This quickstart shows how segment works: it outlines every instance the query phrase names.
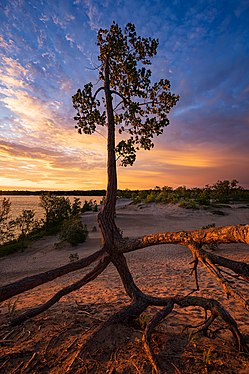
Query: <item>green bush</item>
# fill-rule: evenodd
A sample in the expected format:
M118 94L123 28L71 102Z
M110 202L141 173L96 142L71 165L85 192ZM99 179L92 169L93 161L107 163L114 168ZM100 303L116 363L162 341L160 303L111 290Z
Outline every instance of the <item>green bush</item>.
M133 204L137 204L141 203L141 199L137 193L133 193L132 196L132 202Z
M187 200L184 200L180 201L179 206L186 209L199 209L195 201L191 199Z
M156 194L153 190L151 193L146 196L145 202L148 203L155 202L156 200Z
M69 218L71 214L72 207L69 198L54 195L50 193L46 193L46 194L40 196L40 201L39 206L42 207L45 211L45 225L46 229L52 226L56 225Z
M85 200L83 207L81 209L81 213L87 212L88 211L92 211L96 212L98 211L98 207L95 199L93 202L92 200L88 201Z
M21 242L14 240L13 241L9 241L9 242L5 244L0 246L0 257L3 256L4 256L20 251L24 250L23 249L23 244Z
M88 234L87 226L82 224L82 223L78 217L74 217L64 222L62 225L60 236L60 239L68 242L73 245L78 245L76 244L81 243L85 242L86 238L87 238Z
M9 199L5 198L3 198L3 199L0 203L0 245L2 245L13 240L15 236L14 233L14 224L10 220L11 203Z
M32 210L23 210L21 214L13 221L12 222L17 229L20 234L17 238L20 243L22 244L23 248L23 250L26 246L26 239L29 238L33 238L32 233L36 234L39 229L41 229L43 224L43 221L39 221L35 219L35 212Z
M79 256L78 253L71 253L69 256L69 258L70 262L74 262L79 260Z

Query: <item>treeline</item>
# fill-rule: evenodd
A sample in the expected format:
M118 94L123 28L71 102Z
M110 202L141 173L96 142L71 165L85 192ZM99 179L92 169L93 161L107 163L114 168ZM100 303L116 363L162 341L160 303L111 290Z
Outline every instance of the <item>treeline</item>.
M14 190L8 191L0 190L0 195L12 195L35 196L39 196L50 193L57 196L105 196L106 194L106 190L102 189L104 190L78 190L64 191L60 190L56 191L46 191L42 190L38 191L20 190Z
M36 219L34 210L23 210L19 216L12 220L10 199L5 197L0 202L0 255L4 255L19 250L23 250L27 245L30 240L35 240L47 235L55 234L59 233L60 239L67 241L74 245L85 241L88 233L86 225L83 225L79 216L86 211L97 211L98 209L96 201L85 201L83 206L79 198L75 198L71 203L68 197L54 195L49 193L40 196L39 206L44 210L44 218L40 219Z
M207 185L203 188L188 188L185 186L180 186L175 189L168 186L160 187L156 186L154 189L144 190L118 190L118 196L124 198L131 198L134 204L143 202L148 203L152 202L165 203L165 204L169 203L173 204L178 203L183 207L188 208L198 208L199 205L207 206L214 203L227 203L244 201L245 202L249 202L249 191L240 186L238 181L235 179L231 181L226 180L222 181L218 180L214 185Z

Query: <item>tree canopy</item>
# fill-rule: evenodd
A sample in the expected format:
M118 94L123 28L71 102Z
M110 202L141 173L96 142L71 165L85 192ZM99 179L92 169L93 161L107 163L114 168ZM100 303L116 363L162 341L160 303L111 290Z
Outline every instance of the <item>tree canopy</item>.
M109 30L105 29L100 29L97 36L99 52L98 82L95 89L91 82L84 85L83 90L79 89L73 97L73 106L78 111L74 118L77 122L76 127L80 133L91 134L95 132L97 126L110 125L113 121L118 130L119 134L123 134L122 138L115 147L116 155L124 166L131 165L135 162L137 149L142 148L149 151L154 146L153 137L162 134L164 129L169 123L168 115L171 109L179 101L179 96L171 93L170 88L170 83L168 79L161 79L153 84L151 78L152 72L148 67L151 63L151 58L156 55L159 41L155 39L138 36L134 24L128 23L123 31L114 21ZM118 96L118 102L114 108L113 103L114 96ZM97 97L103 92L101 99Z

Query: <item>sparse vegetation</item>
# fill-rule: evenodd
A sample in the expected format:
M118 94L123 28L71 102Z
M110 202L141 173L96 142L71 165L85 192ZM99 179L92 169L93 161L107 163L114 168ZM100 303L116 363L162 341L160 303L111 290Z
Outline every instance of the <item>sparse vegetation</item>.
M87 226L82 224L81 219L77 216L73 216L73 217L63 222L61 229L60 235L60 239L68 242L73 245L77 245L77 244L85 242L86 238L87 238L88 234Z
M83 213L89 211L97 212L98 210L98 208L96 200L92 200L86 201L86 199L82 208L81 207L81 212Z
M62 239L67 241L73 245L84 242L86 240L88 232L86 226L82 224L79 217L81 213L87 210L95 210L97 206L96 201L92 202L92 199L88 204L85 200L84 209L81 206L81 202L79 198L75 198L72 204L69 199L63 196L56 196L50 193L41 195L39 204L44 210L44 214L45 218L39 220L35 219L35 212L32 210L23 210L21 214L15 219L11 219L11 203L9 199L4 198L1 203L0 208L0 255L6 255L24 249L30 240L36 240L46 235L51 235L56 234L62 231L61 236Z
M71 262L78 261L79 260L79 256L77 252L75 253L71 253L69 256L69 261Z
M10 216L11 204L10 200L6 198L5 198L1 201L0 206L0 245L4 245L3 244L12 240L14 236L14 228L10 220Z
M227 180L217 182L211 186L207 185L203 188L186 188L185 186L181 186L174 189L171 187L165 186L161 188L157 186L152 190L143 190L131 191L133 190L118 191L118 196L131 198L134 204L141 203L141 202L148 203L154 202L166 204L174 204L179 203L180 207L187 208L198 209L198 207L204 208L207 207L218 207L221 203L226 204L236 202L249 202L249 190L247 190L238 185L238 181L234 179L230 182Z

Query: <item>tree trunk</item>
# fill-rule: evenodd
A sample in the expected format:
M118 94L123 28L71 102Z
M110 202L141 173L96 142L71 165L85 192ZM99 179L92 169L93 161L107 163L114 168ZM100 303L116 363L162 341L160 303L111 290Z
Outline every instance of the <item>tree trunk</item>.
M116 167L115 144L115 128L113 108L112 101L112 96L110 86L110 80L109 57L107 57L105 67L105 83L104 88L106 104L107 119L108 133L107 156L107 174L108 180L106 197L102 211L98 215L98 221L101 232L102 233L103 245L108 252L110 253L115 250L115 240L120 239L120 235L115 223L115 212L117 192L117 172Z

